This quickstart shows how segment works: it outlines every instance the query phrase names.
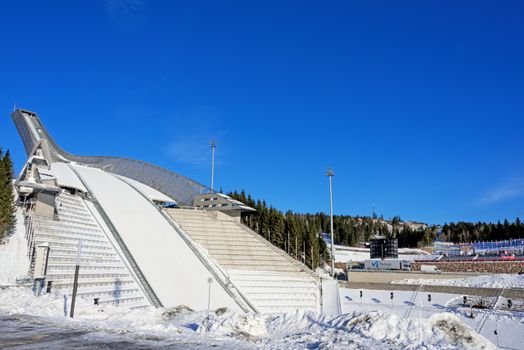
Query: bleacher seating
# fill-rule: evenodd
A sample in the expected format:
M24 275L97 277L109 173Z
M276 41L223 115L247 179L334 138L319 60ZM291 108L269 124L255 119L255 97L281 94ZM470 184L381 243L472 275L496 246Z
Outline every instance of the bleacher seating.
M41 243L49 243L50 251L46 280L51 281L53 289L72 289L79 243L81 241L80 256L79 285L78 296L92 299L99 298L99 304L124 304L130 307L145 307L149 304L122 258L118 248L114 246L109 237L96 220L81 197L72 195L64 191L56 197L57 215L53 218L32 215L28 212L33 230L33 238L30 243L35 246Z
M265 313L290 311L299 308L320 311L320 290L318 278L304 266L248 228L220 212L191 209L164 209L194 241L203 247L214 261L227 271L230 279L236 286L257 308L261 312Z

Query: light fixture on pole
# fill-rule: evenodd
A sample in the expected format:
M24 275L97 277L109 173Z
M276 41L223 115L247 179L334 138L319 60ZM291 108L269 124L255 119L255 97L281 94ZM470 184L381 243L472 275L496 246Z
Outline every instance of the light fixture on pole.
M332 168L328 168L326 174L327 177L329 177L330 199L330 227L331 249L331 276L334 277L334 243L333 222L333 213L332 192L332 179L334 175Z
M214 190L214 171L215 155L216 141L213 139L212 139L210 144L212 149L212 166L211 183L211 190L215 191Z

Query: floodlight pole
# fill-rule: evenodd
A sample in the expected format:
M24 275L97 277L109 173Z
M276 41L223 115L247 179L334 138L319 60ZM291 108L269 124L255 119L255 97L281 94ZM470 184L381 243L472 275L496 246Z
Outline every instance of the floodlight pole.
M216 141L213 139L212 141L211 139L212 157L212 166L211 183L211 190L215 191L214 190L214 171L215 155Z
M331 276L334 277L334 248L333 217L333 213L332 192L332 179L334 175L332 168L328 168L326 174L327 177L329 177L330 199L330 227L331 249Z

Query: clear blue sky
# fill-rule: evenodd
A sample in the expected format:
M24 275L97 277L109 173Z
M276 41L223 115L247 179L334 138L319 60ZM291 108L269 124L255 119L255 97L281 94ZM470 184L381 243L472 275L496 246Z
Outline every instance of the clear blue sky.
M370 215L374 202L379 214L435 223L524 218L524 1L153 1L79 1L5 1L0 12L0 111L0 144L12 152L18 170L25 160L22 144L9 116L14 104L37 112L60 145L69 152L85 155L117 155L149 161L210 184L210 138L217 138L216 185L226 190L243 189L282 210L308 212L329 211L327 167L334 167L334 207L337 214Z

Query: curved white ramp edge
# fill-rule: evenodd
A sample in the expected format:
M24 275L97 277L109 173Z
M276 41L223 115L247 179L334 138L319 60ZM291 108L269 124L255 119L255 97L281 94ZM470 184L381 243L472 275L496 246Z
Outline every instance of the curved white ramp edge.
M207 309L210 289L210 308L226 307L233 310L241 311L238 305L216 281L209 284L211 274L198 258L160 213L139 193L130 186L113 175L101 170L77 165L71 165L93 193L101 207L108 215L150 285L164 306L175 306L183 304L197 310Z

